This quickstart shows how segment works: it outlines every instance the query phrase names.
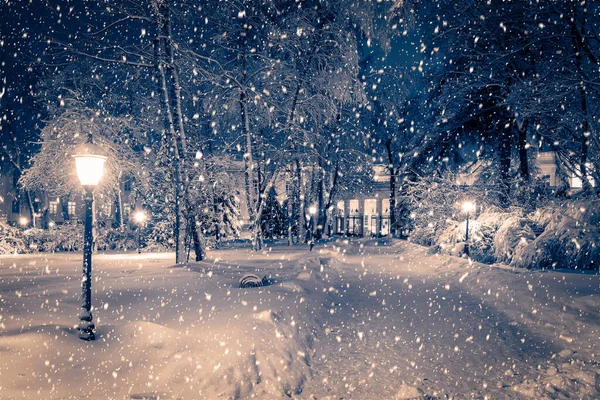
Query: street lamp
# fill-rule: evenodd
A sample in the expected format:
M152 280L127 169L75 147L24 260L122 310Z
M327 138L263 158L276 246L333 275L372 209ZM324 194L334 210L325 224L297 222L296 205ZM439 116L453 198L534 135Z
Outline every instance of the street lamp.
M465 201L462 205L462 209L466 216L466 223L465 244L465 253L468 257L469 255L469 218L471 213L475 211L476 207L474 202L470 201Z
M29 221L28 218L24 217L20 217L19 220L19 224L24 227L28 225Z
M79 336L82 340L90 341L95 339L95 327L91 310L92 257L93 231L92 233L93 207L93 191L98 184L103 174L104 168L104 164L107 158L105 151L98 146L92 143L92 137L90 133L87 142L76 147L73 156L75 158L76 170L79 180L85 191L85 215L83 261L81 291L81 307L78 326Z
M137 234L138 249L138 253L141 253L141 230L147 218L145 212L140 210L141 211L137 211L134 215L134 219L137 225L138 225Z

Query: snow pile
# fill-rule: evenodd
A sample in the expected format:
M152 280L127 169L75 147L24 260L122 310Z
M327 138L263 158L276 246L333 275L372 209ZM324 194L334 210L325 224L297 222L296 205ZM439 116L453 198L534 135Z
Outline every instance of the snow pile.
M535 239L535 234L530 226L532 221L516 215L504 219L504 223L500 226L493 239L494 247L494 257L496 262L510 263L516 253L520 253L526 245Z
M596 201L585 204L579 202L570 204L555 203L539 209L531 214L524 214L521 209L505 213L495 212L483 212L477 219L469 221L469 254L473 260L486 263L504 263L523 268L597 269L600 258L600 247L597 242L600 232L600 207ZM464 254L465 242L465 222L447 220L445 229L434 244L440 252L457 256Z
M50 398L99 397L108 399L139 398L275 398L298 395L311 375L310 364L313 342L320 329L318 318L330 292L329 280L334 276L326 261L313 252L308 259L304 247L301 253L276 257L269 253L259 255L242 250L216 253L214 262L194 263L185 268L168 268L171 259L159 254L95 256L94 297L97 341L84 342L77 338L75 328L79 294L80 258L68 255L29 255L19 273L28 276L27 280L12 280L16 273L6 264L2 269L3 279L12 289L3 293L0 326L0 392L9 398L33 398L45 392ZM238 278L249 272L267 274L269 286L249 289L238 289Z
M26 251L26 245L22 237L22 232L17 228L11 226L4 221L0 219L0 255L4 254L8 254L23 253Z
M583 203L578 202L561 207L548 208L535 216L542 223L549 220L542 234L534 240L527 242L515 249L515 255L512 260L511 265L519 267L532 268L581 269L598 269L600 265L600 245L597 240L600 236L600 205L598 201Z

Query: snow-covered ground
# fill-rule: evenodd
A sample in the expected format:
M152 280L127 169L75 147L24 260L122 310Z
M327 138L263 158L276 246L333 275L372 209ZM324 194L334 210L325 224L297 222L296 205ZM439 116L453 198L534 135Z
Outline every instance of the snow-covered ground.
M97 254L94 260L93 300L98 331L96 342L83 342L75 336L79 301L80 254L31 255L0 258L0 398L77 398L152 399L279 398L289 396L302 399L499 398L600 398L597 356L600 351L600 275L559 272L535 272L475 264L455 257L430 255L426 248L399 241L385 243L372 240L319 244L311 253L303 246L276 246L258 255L237 246L209 253L210 261L173 268L173 254ZM271 285L262 288L238 289L238 279L248 272L268 275Z

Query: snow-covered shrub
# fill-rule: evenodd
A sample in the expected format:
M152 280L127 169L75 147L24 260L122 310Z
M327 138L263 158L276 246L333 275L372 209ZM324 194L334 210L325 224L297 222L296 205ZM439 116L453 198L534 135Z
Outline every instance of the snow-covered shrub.
M511 265L518 267L531 268L599 269L600 260L600 244L598 240L600 236L600 200L584 202L579 202L560 205L556 204L534 215L533 222L544 222L550 219L542 234L534 240L516 249Z
M23 235L21 230L15 227L11 226L5 221L0 221L0 255L5 254L24 253L28 251L26 243L23 239Z
M29 250L29 251L48 252L54 252L55 243L54 243L52 235L46 230L38 228L32 228L23 232L24 240Z
M442 243L453 243L464 241L464 216L461 209L462 203L467 200L475 201L478 210L494 209L495 200L488 198L493 195L475 186L461 184L458 174L447 173L442 176L423 177L414 182L406 183L406 192L407 206L410 210L410 215L412 230L410 234L410 240L416 243L427 246L436 246ZM458 232L453 232L452 229L458 229L460 224L462 224L463 239L457 239ZM470 234L473 226L469 230Z
M138 247L137 237L137 233L128 229L106 229L99 232L96 239L96 249L104 251L111 250L116 250L125 251L135 249Z
M145 250L150 251L166 251L174 249L175 242L174 241L174 224L170 221L160 221L153 224L150 228L145 238L146 245Z
M510 215L503 219L504 221L495 234L493 242L494 248L494 257L496 262L503 262L510 263L519 249L535 240L535 234L531 227L532 221L517 215Z
M83 225L73 222L55 226L49 229L41 229L35 228L29 229L23 233L23 240L25 245L29 251L46 252L73 251L80 251L83 247Z
M477 261L482 262L490 263L494 261L493 239L497 228L494 224L487 224L488 220L484 217L483 222L478 220L469 220L469 253L470 257ZM461 255L464 251L466 235L466 221L459 222L453 221L448 221L448 226L442 235L439 236L436 246L440 251L454 255Z

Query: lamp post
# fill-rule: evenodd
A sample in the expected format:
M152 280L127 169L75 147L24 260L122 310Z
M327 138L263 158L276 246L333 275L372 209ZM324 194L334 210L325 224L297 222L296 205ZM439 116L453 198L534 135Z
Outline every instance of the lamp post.
M75 150L73 156L75 159L77 175L85 191L85 214L83 258L82 279L81 306L78 329L80 339L88 341L95 339L95 327L91 310L92 259L93 231L92 233L93 210L93 191L98 184L103 174L104 164L107 158L106 154L103 149L92 143L92 135L88 135L88 142L80 145Z
M474 211L476 207L475 208L475 203L471 201L465 201L462 206L462 209L466 216L465 243L465 253L468 257L469 255L469 221L470 213Z
M141 253L141 229L142 229L147 218L145 212L140 210L141 211L137 211L134 215L134 219L138 226L137 231L137 235L138 253Z

